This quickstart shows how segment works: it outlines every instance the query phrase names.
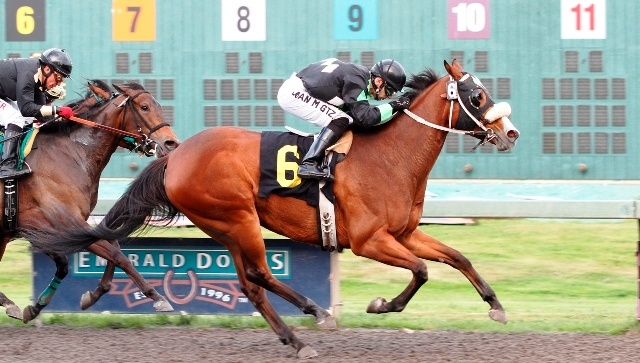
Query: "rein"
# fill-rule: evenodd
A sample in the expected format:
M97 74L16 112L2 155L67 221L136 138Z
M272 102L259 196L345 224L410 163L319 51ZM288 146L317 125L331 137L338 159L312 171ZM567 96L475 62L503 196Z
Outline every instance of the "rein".
M147 156L155 155L157 143L149 137L156 131L165 126L170 126L168 123L164 122L154 127L150 127L135 107L128 101L132 101L138 96L145 93L150 93L147 91L142 91L132 96L126 96L124 100L118 104L116 104L116 108L123 108L122 118L123 124L126 119L126 111L131 108L133 115L133 121L137 128L138 134L133 133L93 122L73 115L70 120L81 124L100 129L124 136L124 141L133 145L133 150L137 150ZM141 123L149 129L149 134L144 134L142 130ZM99 104L105 101L101 98L94 94L94 95ZM115 101L116 94L111 99ZM149 146L156 143L153 147ZM131 107L126 107L128 105Z
M101 129L109 131L114 133L133 138L142 142L143 138L142 136L122 130L118 129L108 126L100 124L81 118L74 116L70 116L69 120L86 125L92 127Z
M493 131L494 130L489 129L481 122L468 110L460 99L456 81L449 75L450 81L447 82L447 98L450 102L448 123L449 127L442 126L426 120L407 109L403 110L405 114L415 121L426 126L443 131L475 137L483 137L480 141L471 151L475 151L480 146L484 145L497 137ZM452 123L453 107L456 100L462 109L470 119L474 121L483 131L469 131L459 130L452 127ZM466 74L459 80L463 81L470 75Z

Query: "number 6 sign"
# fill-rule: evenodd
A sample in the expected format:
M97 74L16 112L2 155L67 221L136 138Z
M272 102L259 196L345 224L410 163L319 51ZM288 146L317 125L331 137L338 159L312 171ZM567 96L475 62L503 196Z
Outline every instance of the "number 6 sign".
M561 5L561 39L606 39L606 0L562 0Z
M5 7L5 31L6 41L45 41L45 31L46 21L44 0L6 0Z

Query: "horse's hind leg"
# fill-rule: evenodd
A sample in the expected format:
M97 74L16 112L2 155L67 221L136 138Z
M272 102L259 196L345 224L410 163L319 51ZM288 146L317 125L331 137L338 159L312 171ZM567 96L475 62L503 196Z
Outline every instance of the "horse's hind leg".
M243 292L260 313L280 339L283 344L293 346L296 350L298 358L306 359L318 356L316 351L299 340L290 329L275 310L269 301L265 289L260 286L255 284L247 279L247 270L242 258L240 258L241 253L237 250L236 246L230 246L230 251L233 257L239 281Z
M52 280L42 293L39 296L36 304L27 306L23 311L23 316L22 320L25 324L37 317L44 307L45 307L49 304L59 285L68 273L68 260L66 255L57 253L46 253L56 264L56 272Z
M145 280L121 251L117 242L112 244L105 240L100 240L85 248L89 251L107 260L123 270L138 287L144 295L152 299L154 302L153 306L156 311L165 312L169 312L174 310L170 303L166 299L166 298L157 292L154 287ZM101 282L106 283L105 276Z
M115 264L108 260L105 271L98 285L94 291L86 291L81 297L80 305L82 310L85 310L92 306L105 294L110 290L111 286L111 282L113 278L115 270Z
M506 314L494 291L484 280L475 269L467 258L458 251L448 246L419 230L415 230L405 244L408 249L418 257L433 261L445 263L458 270L470 281L485 302L486 301L490 306L489 316L493 320L505 324L507 323L507 319Z

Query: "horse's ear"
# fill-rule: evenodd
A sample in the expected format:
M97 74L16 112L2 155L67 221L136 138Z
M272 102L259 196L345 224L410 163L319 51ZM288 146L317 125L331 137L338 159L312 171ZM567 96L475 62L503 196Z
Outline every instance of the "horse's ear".
M445 59L444 63L444 66L448 73L450 75L456 80L460 79L463 75L463 70L461 64L456 60L458 59L453 59L452 64L449 64Z
M121 88L118 86L114 84L111 85L121 94L125 94L125 93L122 88Z
M110 99L111 95L110 91L106 90L102 88L97 84L93 82L89 81L88 86L91 91L92 92L99 97L104 100L106 100Z

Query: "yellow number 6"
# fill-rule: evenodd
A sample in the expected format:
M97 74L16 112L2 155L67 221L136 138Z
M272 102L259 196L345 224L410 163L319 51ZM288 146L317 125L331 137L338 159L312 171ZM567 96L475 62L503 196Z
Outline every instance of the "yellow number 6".
M33 32L35 28L34 11L32 7L26 6L22 6L17 9L16 14L16 28L17 32L24 35L29 34Z
M293 145L286 145L278 150L276 163L277 162L276 178L280 186L288 188L293 188L299 185L303 181L297 176L298 165L295 161L287 161L286 157L288 153L292 153L297 158L299 158L298 150L297 146ZM293 176L292 180L287 178L287 171L290 171Z

